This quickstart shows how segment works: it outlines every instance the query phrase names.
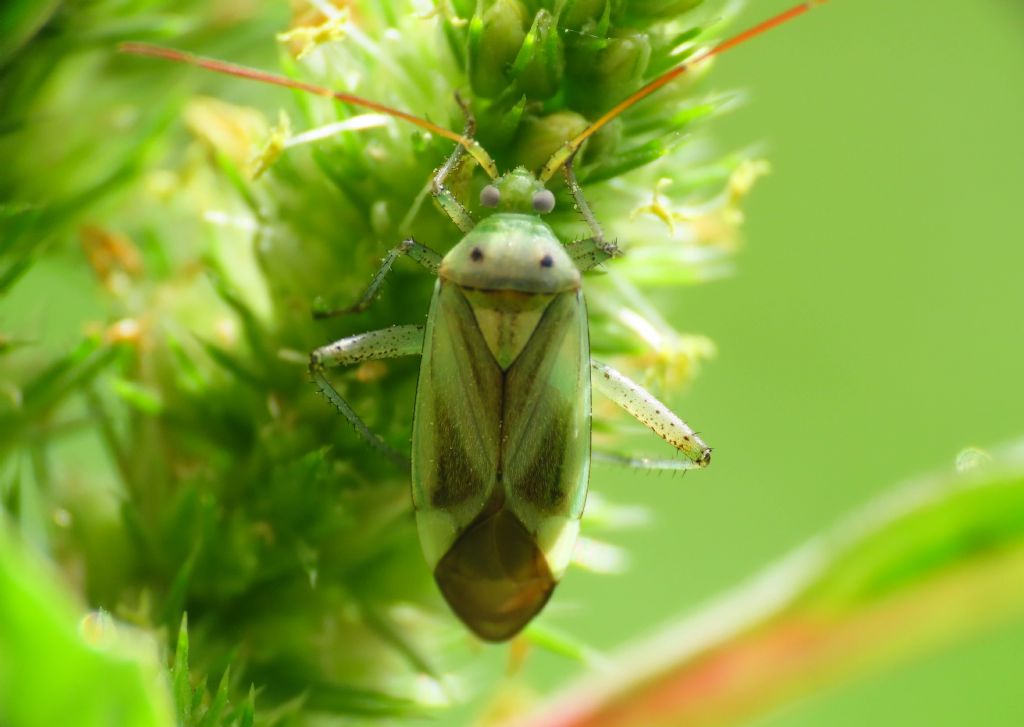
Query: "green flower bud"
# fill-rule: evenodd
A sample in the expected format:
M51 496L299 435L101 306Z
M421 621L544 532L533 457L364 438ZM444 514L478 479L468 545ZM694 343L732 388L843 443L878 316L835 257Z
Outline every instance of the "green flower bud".
M566 28L579 30L588 24L597 23L605 12L609 0L569 0L567 7L563 11L561 18L561 24Z
M528 14L523 4L517 0L494 0L482 12L475 14L470 24L469 39L469 78L474 92L481 97L495 97L509 85L509 72L519 53L527 34Z
M702 4L703 0L632 0L627 4L626 13L628 19L642 23L648 23L661 19L672 18L688 11Z
M476 0L449 0L451 4L451 8L458 17L464 18L468 18L472 16L476 9Z
M573 80L568 87L570 105L586 113L593 113L604 110L637 88L650 61L651 55L651 44L647 33L630 29L615 30L603 48L581 47L574 48L568 55L569 73Z
M572 111L559 111L543 117L530 118L523 123L516 144L517 148L516 157L522 165L531 170L539 170L564 143L584 130L590 124L586 118Z
M598 130L587 142L585 148L587 165L600 162L603 158L611 155L618 150L623 136L624 124L622 118L617 118Z
M530 98L539 100L550 98L559 90L564 72L565 63L562 43L555 18L546 10L540 10L536 15L533 25L522 46L514 64L512 72L516 79L520 90Z

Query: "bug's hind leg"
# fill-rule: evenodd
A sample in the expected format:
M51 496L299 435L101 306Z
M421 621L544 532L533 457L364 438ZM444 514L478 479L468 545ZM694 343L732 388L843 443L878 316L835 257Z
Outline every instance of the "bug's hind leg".
M691 470L695 468L694 463L687 459L661 459L620 453L594 450L592 454L592 461L635 469L663 472L667 471L671 472Z
M591 364L593 385L616 404L682 453L686 459L680 461L675 469L689 469L702 468L710 464L711 450L688 425L645 389L612 367L592 360Z
M312 379L322 393L339 411L368 443L393 462L406 469L410 467L409 458L396 450L370 429L329 381L324 373L326 368L333 366L346 366L372 360L381 360L421 354L424 340L424 325L404 325L369 332L342 339L314 350L310 357L309 372Z
M410 257L434 275L438 274L442 256L429 248L409 238L390 250L366 291L356 303L346 308L329 310L314 310L313 315L317 320L366 310L372 302L396 260L403 255Z
M436 173L431 184L431 192L442 209L463 233L467 233L474 228L475 223L465 207L446 186L447 179L463 160L465 155L465 148L459 143L445 163ZM457 92L455 98L461 109L466 120L463 136L472 140L476 130L476 124L475 119L468 105Z

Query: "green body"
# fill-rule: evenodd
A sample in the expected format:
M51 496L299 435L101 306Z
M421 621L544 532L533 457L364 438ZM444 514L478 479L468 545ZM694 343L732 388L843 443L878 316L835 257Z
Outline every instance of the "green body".
M568 167L565 176L575 204L595 235L565 247L541 217L555 207L555 197L530 171L518 167L481 189L480 205L495 211L477 223L443 185L445 175L459 160L456 151L432 183L441 209L469 231L444 258L409 238L391 251L355 310L371 301L397 257L406 254L439 276L426 326L402 325L347 337L316 349L310 357L310 377L367 442L400 465L407 460L371 430L324 375L325 368L411 355L423 356L415 405L411 458L413 498L422 547L440 589L456 614L480 637L497 642L514 636L541 610L570 563L585 502L590 461L591 385L683 454L684 460L639 460L641 467L678 471L706 467L712 452L690 427L641 386L613 368L590 358L587 316L581 288L581 274L613 256L618 249L606 243Z
M427 323L415 409L412 451L412 489L423 552L449 605L473 631L486 640L504 640L518 632L541 610L569 563L586 497L590 457L591 390L587 315L580 285L580 273L549 226L538 215L501 211L481 221L442 261Z

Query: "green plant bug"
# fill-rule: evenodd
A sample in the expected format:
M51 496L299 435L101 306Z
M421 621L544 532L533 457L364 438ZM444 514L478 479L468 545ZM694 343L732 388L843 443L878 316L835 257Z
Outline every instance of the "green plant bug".
M465 235L444 257L411 238L391 250L361 300L347 311L363 309L371 303L395 261L406 255L437 276L426 325L402 325L344 338L313 351L308 372L318 387L372 447L404 466L410 462L372 431L326 378L325 368L421 354L413 421L411 461L412 495L423 553L449 606L473 632L486 641L504 641L516 635L542 610L570 563L586 498L591 457L591 385L683 454L684 459L663 464L676 470L708 466L712 452L694 431L649 392L610 366L591 360L582 275L619 253L606 239L573 173L573 158L587 139L607 123L687 70L696 60L674 67L619 103L562 146L538 172L519 167L501 175L488 153L474 140L475 122L465 104L466 130L462 135L401 111L362 98L251 69L146 44L126 44L121 50L191 64L210 70L318 94L399 118L456 142L455 150L433 178L432 192L439 205ZM555 208L555 196L545 185L559 171L592 234L586 239L565 245L543 218ZM477 220L445 183L469 154L490 177L478 200L486 215ZM802 14L826 0L802 3L708 50L698 61L721 53Z

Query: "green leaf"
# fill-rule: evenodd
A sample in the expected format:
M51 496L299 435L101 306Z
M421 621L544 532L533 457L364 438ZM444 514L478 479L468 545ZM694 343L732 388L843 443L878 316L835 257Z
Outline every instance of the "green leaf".
M221 723L221 716L227 706L230 681L230 668L225 670L212 703L198 724L198 727L218 727Z
M111 381L111 388L115 394L131 406L144 414L157 415L163 411L163 405L159 393L150 388L126 379L117 378Z
M238 727L252 727L255 720L255 699L256 691L254 686L250 686L249 692L245 702L241 707L238 713L237 722Z
M697 724L712 727L741 724L790 700L821 689L823 682L846 680L864 672L878 670L1024 615L1024 444L1020 444L988 467L960 474L931 478L891 493L809 544L701 612L666 627L613 660L606 673L570 687L540 715L515 722L516 727L581 727L599 722L607 727L637 724L630 715L642 714L645 726Z
M178 724L182 726L189 724L192 708L192 689L190 684L188 663L189 659L189 645L187 619L187 614L183 614L180 624L171 674L174 698L177 712Z
M0 10L0 70L23 47L28 43L31 39L45 24L61 4L60 0L8 0Z
M135 727L170 727L174 723L170 697L153 638L130 627L115 623L103 613L86 618L58 584L46 565L14 541L0 517L0 723L6 727L31 727L72 724L76 727L109 727L113 725L131 725Z

